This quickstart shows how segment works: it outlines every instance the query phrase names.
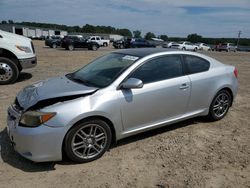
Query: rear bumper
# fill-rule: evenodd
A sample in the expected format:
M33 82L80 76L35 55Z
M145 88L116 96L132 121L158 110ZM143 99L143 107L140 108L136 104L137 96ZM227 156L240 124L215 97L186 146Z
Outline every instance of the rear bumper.
M26 69L34 67L37 65L37 58L35 57L31 58L23 59L19 59L20 65L21 65L23 69Z

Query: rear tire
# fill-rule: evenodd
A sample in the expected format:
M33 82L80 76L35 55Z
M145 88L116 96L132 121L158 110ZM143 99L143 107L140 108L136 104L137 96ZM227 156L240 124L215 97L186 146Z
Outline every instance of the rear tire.
M103 46L106 47L109 45L107 43L103 43Z
M9 84L14 83L17 79L20 73L18 68L16 64L11 60L3 57L0 57L0 85Z
M68 46L68 50L73 51L74 50L74 46L72 44Z
M109 148L111 143L112 137L111 129L107 123L101 120L97 119L92 119L77 124L71 129L70 129L65 138L64 147L65 152L68 157L73 161L77 163L81 163L88 162L95 160L101 157Z
M232 97L230 93L226 90L222 90L217 93L212 102L209 109L208 119L212 121L216 121L221 119L225 117L232 103Z

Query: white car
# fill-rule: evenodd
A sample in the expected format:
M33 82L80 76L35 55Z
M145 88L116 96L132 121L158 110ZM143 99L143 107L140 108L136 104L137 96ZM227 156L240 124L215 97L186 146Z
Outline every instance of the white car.
M211 51L211 47L204 43L198 43L195 45L197 45L199 50L210 51Z
M164 42L162 45L163 48L171 48L172 45L176 43L174 42Z
M185 41L181 42L180 42L172 44L171 48L185 50L193 51L197 51L198 50L198 46L193 44L193 43Z

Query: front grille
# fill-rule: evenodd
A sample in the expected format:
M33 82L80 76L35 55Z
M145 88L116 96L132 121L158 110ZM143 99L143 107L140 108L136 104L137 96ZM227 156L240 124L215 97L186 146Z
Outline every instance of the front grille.
M35 54L35 50L32 40L31 42L31 46L34 54Z

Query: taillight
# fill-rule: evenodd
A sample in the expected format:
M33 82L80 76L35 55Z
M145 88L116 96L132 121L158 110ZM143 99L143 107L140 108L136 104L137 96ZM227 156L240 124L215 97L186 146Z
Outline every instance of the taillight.
M236 67L234 70L234 74L237 79L238 77L238 71Z

